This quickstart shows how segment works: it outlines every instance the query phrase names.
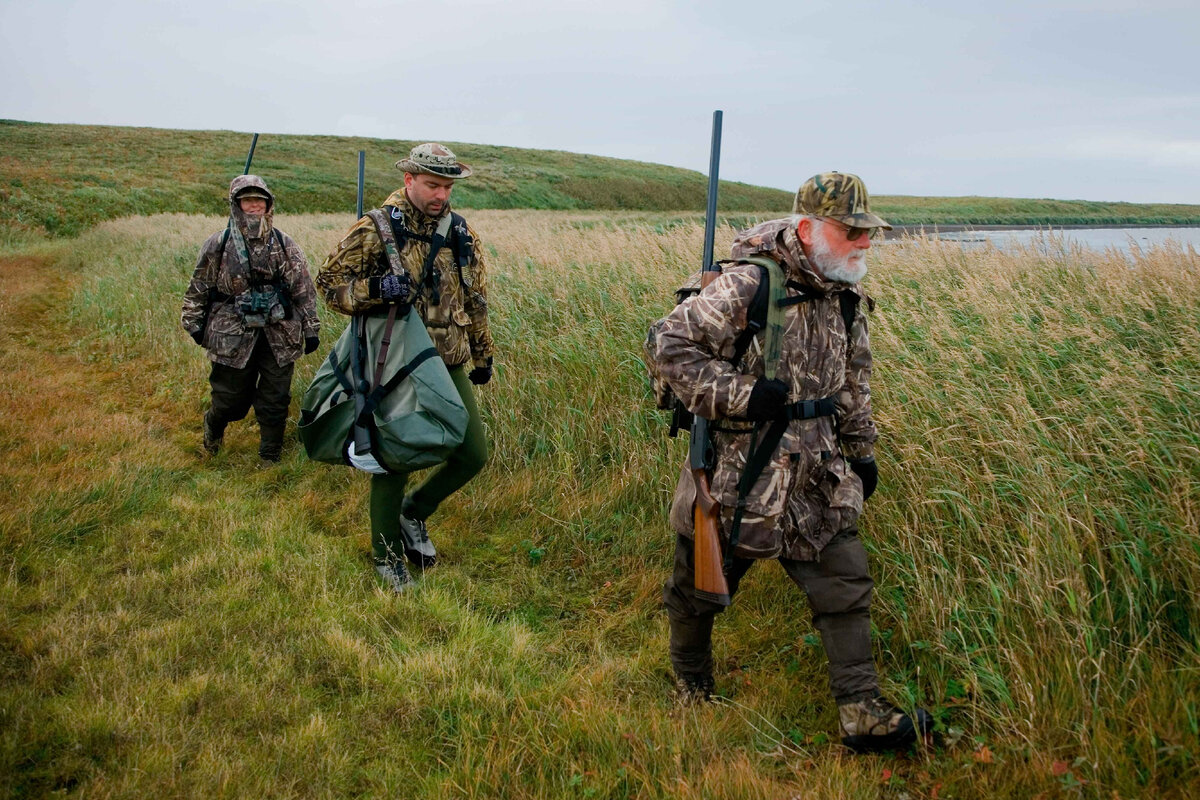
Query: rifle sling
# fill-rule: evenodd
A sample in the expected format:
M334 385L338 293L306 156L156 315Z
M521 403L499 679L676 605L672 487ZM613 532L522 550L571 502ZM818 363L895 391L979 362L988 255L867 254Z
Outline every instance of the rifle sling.
M836 399L832 396L816 400L802 401L786 406L786 413L771 422L763 435L764 422L756 424L747 457L746 467L739 481L737 501L730 530L729 545L725 555L725 570L730 570L734 551L740 539L740 527L745 510L748 496L757 480L771 459L792 420L805 420L834 415L836 411Z

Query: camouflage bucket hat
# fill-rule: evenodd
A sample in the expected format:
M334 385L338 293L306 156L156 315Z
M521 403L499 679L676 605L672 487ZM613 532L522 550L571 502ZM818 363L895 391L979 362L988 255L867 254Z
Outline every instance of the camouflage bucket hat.
M878 227L891 230L892 226L880 217L870 212L868 193L862 180L856 175L832 171L818 174L807 180L800 188L796 195L792 213L831 218L850 227L869 228Z
M407 158L396 162L395 166L408 173L421 174L430 174L440 177L454 179L461 179L471 176L472 170L468 165L458 161L454 153L442 145L435 143L424 143L413 148Z

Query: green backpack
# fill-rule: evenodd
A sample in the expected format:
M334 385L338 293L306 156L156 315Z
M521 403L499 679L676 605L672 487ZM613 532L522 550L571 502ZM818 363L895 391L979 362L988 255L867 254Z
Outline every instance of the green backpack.
M327 463L344 464L377 474L414 471L443 462L464 438L469 414L419 315L410 309L399 319L393 305L387 315L355 315L316 374L301 403L299 437L310 459Z

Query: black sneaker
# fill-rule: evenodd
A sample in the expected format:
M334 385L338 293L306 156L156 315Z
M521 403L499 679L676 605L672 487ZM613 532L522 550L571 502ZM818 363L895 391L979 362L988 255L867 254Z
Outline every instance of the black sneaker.
M425 521L409 518L401 514L400 519L400 525L402 536L404 540L404 555L417 571L422 571L435 565L437 558L436 550L429 537Z
M876 695L859 701L840 704L838 708L840 733L843 745L859 753L893 750L906 747L914 743L920 734L923 738L932 728L932 719L925 709L916 709L913 716L908 715L880 696Z

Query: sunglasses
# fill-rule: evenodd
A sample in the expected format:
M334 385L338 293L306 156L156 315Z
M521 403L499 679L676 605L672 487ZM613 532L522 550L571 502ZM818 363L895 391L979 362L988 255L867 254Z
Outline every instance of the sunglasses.
M874 227L868 228L848 226L836 220L824 217L820 217L821 221L825 223L834 225L846 231L846 239L849 241L855 241L863 235L867 235L868 239L875 239L877 234L880 229Z

